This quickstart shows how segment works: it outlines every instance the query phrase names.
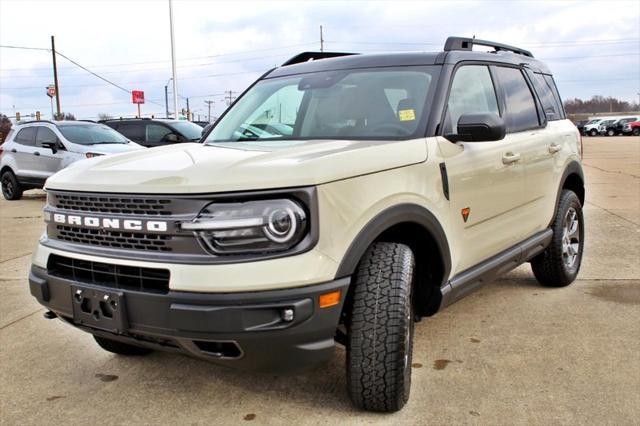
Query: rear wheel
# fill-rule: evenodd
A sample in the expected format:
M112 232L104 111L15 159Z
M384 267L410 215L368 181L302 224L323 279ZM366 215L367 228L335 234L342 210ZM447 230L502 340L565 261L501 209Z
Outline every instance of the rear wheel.
M18 200L22 197L23 189L18 182L16 177L10 169L1 174L3 175L0 178L2 192L5 199L8 200Z
M607 136L615 136L615 131L610 129L611 130L607 130Z
M347 381L349 393L354 404L360 408L373 411L391 412L401 409L409 398L411 382L411 365L413 341L414 317L412 303L412 287L414 272L414 255L410 248L401 244L380 242L373 244L364 256L357 270L352 306L347 326Z
M152 352L152 350L147 348L130 345L125 343L110 339L99 336L94 335L93 337L100 347L106 351L121 355L132 356L146 355Z
M633 135L636 136L640 136L640 128L634 128L632 132Z
M584 244L584 219L580 200L574 192L563 189L552 225L553 236L551 243L544 252L535 257L531 262L532 269L536 278L542 285L550 287L563 287L572 283L576 278L580 268Z

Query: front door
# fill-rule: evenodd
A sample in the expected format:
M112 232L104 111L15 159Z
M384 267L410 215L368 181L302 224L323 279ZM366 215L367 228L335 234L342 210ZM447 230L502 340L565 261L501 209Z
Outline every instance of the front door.
M520 157L520 138L507 135L503 140L487 142L464 142L452 143L444 137L438 137L441 152L444 158L449 185L451 223L456 234L452 239L456 247L452 248L457 255L453 259L453 272L458 273L510 247L523 239L524 230L520 222L520 210L525 202L525 173ZM484 65L463 65L456 70L450 90L442 135L455 134L458 119L462 114L488 112L503 115L489 68Z

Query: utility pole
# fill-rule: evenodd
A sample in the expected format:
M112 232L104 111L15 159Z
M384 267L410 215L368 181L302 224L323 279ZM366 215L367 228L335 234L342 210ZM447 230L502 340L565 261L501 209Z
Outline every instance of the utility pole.
M231 90L227 91L226 90L227 95L225 97L226 102L227 100L227 105L229 106L234 102L235 98L234 94L235 92Z
M54 79L56 103L57 111L57 118L60 118L61 111L60 104L60 93L59 89L57 71L56 56L54 36L52 34L51 39L52 51L53 67Z
M208 110L207 121L210 122L211 122L211 105L215 102L211 100L207 100L203 102L208 105Z
M191 116L189 104L189 99L187 96L186 100L187 114L187 120L190 121L191 121Z
M168 85L166 85L164 86L165 92L165 110L166 108L165 118L169 118L168 99Z
M323 31L323 27L324 26L320 25L320 51L323 52L324 50L324 46Z
M176 72L175 45L173 25L173 15L172 0L169 0L169 9L170 29L171 51L172 67L173 89L173 100L175 115L177 120L178 116L178 94Z

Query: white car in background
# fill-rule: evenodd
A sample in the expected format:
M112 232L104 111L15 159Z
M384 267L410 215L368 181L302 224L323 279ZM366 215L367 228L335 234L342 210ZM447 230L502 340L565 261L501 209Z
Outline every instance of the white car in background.
M106 125L82 121L35 121L21 124L11 131L4 144L0 146L0 179L3 196L8 200L17 200L21 198L23 191L36 188L42 188L47 178L76 161L103 155L141 150L143 146L131 141Z

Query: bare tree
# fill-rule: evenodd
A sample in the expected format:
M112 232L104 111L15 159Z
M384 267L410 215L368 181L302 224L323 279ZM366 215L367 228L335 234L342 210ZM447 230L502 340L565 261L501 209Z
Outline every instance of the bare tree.
M71 121L76 120L76 117L71 113L67 113L61 112L60 114L56 114L55 117L56 120L60 121L64 120L67 121Z
M566 100L564 104L566 112L569 114L587 114L613 112L611 113L639 111L640 106L636 103L626 102L613 97L593 96L590 100L584 100L577 98Z
M108 120L113 118L112 116L107 113L99 113L98 115L98 119L101 120Z
M10 119L5 115L4 114L0 114L0 143L3 143L12 127L12 123Z

